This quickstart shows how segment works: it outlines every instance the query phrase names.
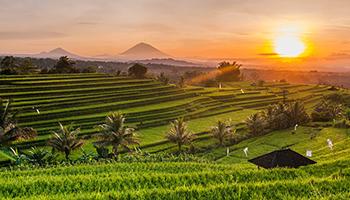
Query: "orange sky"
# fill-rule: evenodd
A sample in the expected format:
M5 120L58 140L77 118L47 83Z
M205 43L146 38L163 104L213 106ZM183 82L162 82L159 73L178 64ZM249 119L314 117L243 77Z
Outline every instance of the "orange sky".
M331 1L327 0L262 0L258 1L252 0L241 1L237 0L179 0L175 1L153 0L63 0L57 1L25 0L21 1L5 0L0 0L0 53L31 53L49 50L58 46L83 56L93 56L103 54L117 54L141 41L149 43L167 53L176 57L227 58L238 58L262 60L269 62L275 62L269 54L273 53L272 43L280 28L287 25L298 27L302 31L298 33L310 51L305 59L310 60L320 59L336 61L345 65L350 57L350 0Z

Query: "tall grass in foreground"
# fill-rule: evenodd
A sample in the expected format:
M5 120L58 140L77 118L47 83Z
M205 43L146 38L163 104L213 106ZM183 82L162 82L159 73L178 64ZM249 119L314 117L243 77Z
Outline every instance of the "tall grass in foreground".
M10 199L14 198L23 199L98 199L236 199L303 199L330 198L345 199L349 197L350 173L349 160L343 160L336 162L320 164L299 169L289 169L259 170L241 165L223 165L203 163L173 163L122 163L87 165L64 166L32 170L16 170L0 172L0 197Z

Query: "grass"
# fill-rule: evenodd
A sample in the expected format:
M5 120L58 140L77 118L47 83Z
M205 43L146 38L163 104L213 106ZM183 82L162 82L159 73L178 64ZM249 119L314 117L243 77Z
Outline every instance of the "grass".
M65 124L73 123L76 127L81 127L83 136L95 133L94 126L102 122L109 111L120 111L126 114L128 126L138 127L137 131L141 139L141 146L147 146L146 151L157 151L161 149L171 149L168 144L157 144L164 141L164 136L169 128L169 122L180 117L185 117L189 122L189 129L196 134L207 131L219 120L226 120L231 119L239 123L249 115L273 103L281 101L282 97L278 92L282 87L291 91L289 97L295 99L308 97L313 94L312 101L308 106L309 110L321 96L314 95L326 91L326 87L298 85L292 85L284 83L267 83L262 87L252 86L249 82L225 83L222 89L214 88L190 87L180 89L170 85L165 86L158 82L148 79L144 80L134 79L127 77L117 77L101 74L85 74L81 75L47 75L25 76L1 76L0 84L7 86L0 88L1 97L14 97L14 109L22 111L18 116L20 126L31 126L38 130L39 136L33 141L17 143L17 145L27 148L34 144L41 145L50 137L50 131L57 129L57 123L61 122ZM212 146L214 142L204 134L199 141L203 146L207 145ZM90 139L86 145L88 150L93 150ZM39 107L40 115L33 111L32 106ZM246 93L241 93L242 88Z
M26 143L22 141L16 144L30 147L38 141L45 142L50 136L48 131L57 129L57 122L74 123L82 128L82 133L89 135L94 133L93 126L102 122L108 111L122 111L128 118L127 125L138 127L137 134L141 141L142 152L159 153L170 153L176 151L177 147L165 140L165 135L169 129L169 121L179 117L185 117L188 121L188 127L197 137L193 144L198 151L197 156L208 161L203 163L178 161L156 162L121 162L66 165L61 165L43 168L20 168L16 169L0 168L0 199L7 199L349 199L350 173L350 133L349 129L319 128L300 126L293 135L290 130L275 131L263 136L251 138L230 146L230 154L226 157L226 147L218 147L217 141L211 138L208 132L219 120L230 120L239 130L236 134L245 134L243 120L248 116L269 105L282 99L281 89L288 89L287 100L303 98L309 111L318 102L322 95L330 92L327 87L308 85L293 85L285 83L267 83L262 87L252 86L249 82L225 83L223 89L213 88L189 87L182 90L171 86L164 86L152 81L142 81L121 77L115 77L99 74L76 75L0 76L0 82L5 86L10 86L19 90L6 94L15 97L14 109L24 109L20 117L20 125L30 125L39 130L39 138ZM259 170L246 160L287 146L302 154L309 150L313 152L312 158L317 164L296 169L287 169ZM93 152L93 138L85 141L84 151ZM38 115L28 108L33 105L42 106L42 113ZM325 142L329 138L334 142L334 149L330 150ZM250 148L247 158L242 151L244 147ZM82 153L78 151L71 156L74 160ZM31 91L21 91L35 84ZM1 154L0 161L7 160ZM246 93L241 93L242 88Z
M348 188L350 184L350 161L348 155L334 160L322 159L317 164L297 169L289 169L257 170L255 166L243 163L235 164L199 163L189 162L157 162L107 163L83 164L72 166L60 166L36 169L4 170L0 171L0 182L2 186L0 190L0 197L4 199L111 199L330 199L347 199L349 195Z

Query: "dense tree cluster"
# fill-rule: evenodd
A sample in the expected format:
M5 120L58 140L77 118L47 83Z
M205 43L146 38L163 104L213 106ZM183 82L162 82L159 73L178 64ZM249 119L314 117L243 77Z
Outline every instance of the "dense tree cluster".
M29 58L24 58L19 60L12 56L6 56L1 60L0 65L0 74L10 75L27 74L37 73L39 70L37 66L33 64L32 60Z
M0 74L11 75L20 75L40 73L42 74L55 73L96 73L98 68L93 65L86 66L82 67L76 67L76 61L73 61L66 56L61 57L57 60L49 59L38 59L32 58L26 57L28 58L22 58L10 56L6 56L1 59L0 64Z
M75 64L77 64L66 56L62 56L64 57L60 57L56 64L54 65L52 69L49 70L49 73L55 74L56 73L79 73L79 70L74 67Z
M313 121L325 122L330 121L337 119L342 118L344 113L344 108L342 104L338 104L334 102L324 99L316 106L311 115Z
M350 104L350 95L345 93L336 92L331 94L324 96L323 100L319 103L316 106L313 111L311 115L313 121L325 122L344 118L348 118L347 116L348 111L346 109Z
M281 103L276 104L270 106L265 110L252 115L245 120L246 124L251 135L261 135L271 131L276 130L285 129L297 125L301 125L307 123L310 119L303 104L297 101L296 102L286 103L287 104Z

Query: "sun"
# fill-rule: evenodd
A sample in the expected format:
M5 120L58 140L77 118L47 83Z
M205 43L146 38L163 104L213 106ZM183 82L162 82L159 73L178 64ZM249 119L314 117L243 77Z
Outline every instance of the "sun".
M302 40L302 39L297 36L298 35L288 34L284 34L286 35L281 35L276 37L274 40L274 51L281 57L288 57L292 58L294 57L298 57L305 52L306 46Z

